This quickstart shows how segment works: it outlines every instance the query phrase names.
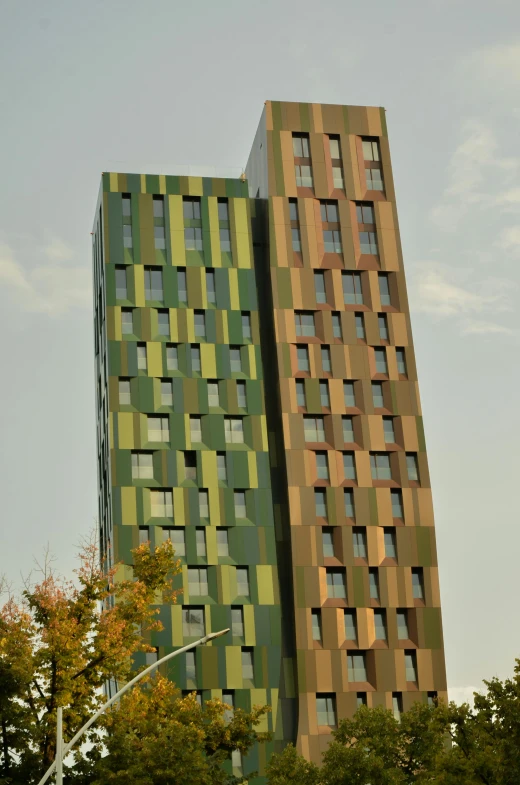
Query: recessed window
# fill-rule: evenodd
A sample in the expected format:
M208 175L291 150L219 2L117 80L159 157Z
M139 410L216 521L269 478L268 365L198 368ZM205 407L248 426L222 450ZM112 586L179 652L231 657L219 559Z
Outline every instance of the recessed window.
M217 477L219 481L223 482L227 482L227 476L226 457L224 452L217 452L216 458L217 460Z
M364 527L353 527L352 533L353 541L353 552L355 558L367 558L367 554L366 531Z
M164 218L164 200L163 196L153 195L153 214L154 218Z
M384 404L383 387L382 382L372 382L372 390L373 404L374 408L385 408Z
M218 198L217 202L218 216L218 220L224 222L229 222L229 211L228 200L225 198Z
M249 576L249 571L247 567L237 567L236 569L237 591L237 595L245 597L249 597L250 593Z
M146 343L137 343L137 371L146 371L148 365L146 355Z
M354 499L354 495L352 489L344 489L344 503L345 513L346 517L354 519L355 517Z
M241 312L242 334L244 340L252 340L251 316L249 312L245 311Z
M371 474L373 480L392 480L390 462L390 457L388 453L370 453Z
M191 368L192 372L201 372L201 359L200 346L196 344L191 344L191 351L190 349L191 357Z
M370 599L378 601L380 596L379 589L379 573L378 568L369 568L369 593Z
M183 213L184 219L191 220L201 220L201 207L199 198L191 197L183 197Z
M330 155L332 160L338 160L341 158L340 149L340 141L338 136L329 135L328 140L329 138L329 147Z
M312 609L311 614L311 622L312 636L312 640L315 641L321 642L322 638L321 609Z
M406 460L407 468L408 480L414 482L419 482L419 473L418 468L417 453L406 453Z
M138 452L133 451L131 455L132 469L132 479L153 479L153 458L152 453Z
M217 534L217 553L218 557L229 557L229 546L228 529L223 527L218 527L216 532Z
M162 270L157 268L145 268L144 273L145 297L146 301L163 301L163 291Z
M244 519L247 517L246 504L246 498L245 491L240 490L234 492L234 507L235 517L239 519Z
M196 686L196 680L197 676L196 667L196 654L194 650L186 652L185 656L186 678L187 686Z
M314 312L295 311L295 329L297 337L315 337L316 333L315 328Z
M394 692L392 695L392 710L394 718L397 722L400 722L401 716L403 709L402 697L402 693L398 692Z
M153 442L168 442L170 437L169 430L169 418L166 416L162 416L148 415L147 419L148 441Z
M317 722L318 726L324 726L335 727L337 723L336 706L336 702L335 695L331 693L316 693L316 700Z
M246 385L245 381L239 381L236 383L237 395L237 403L239 408L247 408Z
M325 381L319 381L320 403L322 407L330 408L330 399L329 392L328 383L325 379Z
M166 348L166 362L167 370L172 371L178 370L178 346L174 344L169 344Z
M356 481L356 470L354 452L343 452L343 462L344 476L345 480Z
M436 706L438 703L438 695L437 691L429 691L427 694L427 705L430 706Z
M355 315L356 337L360 340L366 341L366 335L363 314L356 313Z
M322 200L320 203L320 208L321 218L322 222L333 223L338 223L339 220L338 215L338 207L336 201L326 201Z
M183 607L182 611L183 629L183 636L186 638L199 638L205 636L205 630L204 607Z
M396 353L397 369L399 374L405 376L407 375L407 369L405 349L403 348L397 348Z
M394 529L390 528L384 528L384 536L385 558L397 559L397 555L396 536Z
M133 248L133 244L132 229L131 223L123 224L123 248Z
M249 648L242 648L241 656L242 660L242 676L243 680L250 681L254 681L254 669L253 650Z
M371 255L378 256L378 245L376 232L372 231L360 231L359 234L360 246L361 254L365 255L367 254Z
M358 708L361 706L367 706L367 693L365 692L357 692L356 695L356 707Z
M131 397L130 380L124 379L119 379L119 405L131 405Z
M312 170L310 165L295 165L295 173L296 183L297 187L306 187L313 188L313 183Z
M424 589L424 585L423 568L417 567L412 569L411 573L412 577L412 591L414 599L423 600L425 595Z
M397 634L398 640L408 640L410 636L409 637L408 618L408 612L405 608L397 611L396 615L397 625Z
M128 334L133 334L133 309L129 308L121 308L121 331L123 335Z
M367 682L366 660L366 656L364 652L354 652L347 654L348 682Z
M325 442L325 434L323 417L304 416L304 426L305 442Z
M334 189L339 189L344 190L344 184L343 169L341 166L333 165L332 168L333 183Z
M365 168L365 172L367 188L368 191L384 191L381 169L377 167L372 167L370 168Z
M131 198L132 197L123 195L122 198L122 215L125 217L130 217L131 215Z
M405 664L406 682L417 682L417 659L415 650L406 651L405 649Z
M201 417L196 415L190 415L189 421L190 427L190 438L192 443L199 443L203 441L202 436Z
M375 637L376 640L387 641L386 610L375 610L374 613Z
M345 381L343 385L344 397L344 403L346 408L352 408L356 407L355 390L354 386L354 382Z
M345 640L353 642L357 642L357 627L356 610L344 610L344 628Z
M229 350L230 364L230 369L232 373L238 373L242 372L242 368L241 351L239 346L230 346Z
M292 250L295 252L300 253L302 249L301 242L301 235L299 227L292 227L291 232Z
M158 328L158 335L169 336L170 334L170 324L169 311L166 309L162 309L157 311Z
M356 273L347 272L342 273L343 291L345 304L363 304L363 296L361 282L361 273Z
M330 558L335 556L334 552L333 529L330 527L322 527L322 540L323 554L324 558Z
M116 298L124 300L128 299L127 282L127 272L126 267L119 266L115 270Z
M172 492L168 490L150 490L151 517L156 518L173 518L173 503Z
M141 526L139 528L139 544L145 544L149 543L150 538L150 534L149 527L145 527Z
M309 372L310 368L308 347L304 345L297 345L297 368L299 372Z
M315 453L316 469L316 473L317 479L322 480L329 481L329 474L327 452L325 451L320 451Z
M292 133L293 151L294 157L299 158L310 158L309 138L307 134L301 133Z
M327 594L328 598L341 599L346 599L346 591L345 570L342 568L327 568L326 572Z
M231 626L232 636L242 638L244 637L244 621L243 608L240 606L231 607Z
M299 222L297 199L289 199L289 217L291 222Z
M206 338L206 322L205 315L204 311L196 310L194 313L194 333L196 338Z
M373 203L365 202L356 203L356 215L358 223L359 224L375 225Z
M206 544L206 536L204 528L196 528L196 553L197 557L205 559L207 555Z
M185 242L185 247L187 251L194 250L199 251L203 251L202 229L199 227L191 227L189 228L185 228L184 232Z
M326 493L324 489L315 489L314 493L315 499L315 509L317 517L327 518L327 506Z
M303 380L296 380L296 389L297 407L306 407L305 384Z
M386 416L382 418L383 420L383 427L385 443L393 444L396 442L395 435L395 431L393 421L393 417L389 416Z
M378 322L379 334L380 340L389 341L388 323L386 314L378 314Z
M224 419L225 437L226 443L244 443L243 420L239 417L227 417Z
M386 356L386 351L384 347L379 347L374 349L375 367L377 373L388 374L388 368Z
M215 304L216 302L215 276L214 270L206 270L206 293L208 304Z
M338 230L324 230L323 233L324 245L324 249L325 253L334 253L341 254L343 249L342 248L342 243L341 232Z
M342 340L342 333L341 322L339 313L336 312L332 314L332 319L333 337Z
M199 514L200 518L207 519L209 520L210 515L209 506L209 495L207 489L201 489L198 494L199 506Z
M355 442L353 419L351 416L342 416L343 438L344 443L351 443Z
M399 489L392 489L391 492L391 496L392 516L395 518L402 519L404 518L404 514L402 496L402 491Z
M190 596L207 596L209 592L208 585L208 569L205 567L188 567L188 588Z
M163 533L163 541L169 540L171 541L176 557L185 557L186 553L185 542L185 532L183 528L169 528L163 527L162 531Z
M187 304L187 283L186 270L183 268L177 268L177 285L178 297L179 303Z
M207 384L208 396L208 407L220 407L219 386L218 381L214 380L210 381L208 380Z
M325 285L325 274L322 272L318 272L314 271L314 280L316 300L317 304L325 304L327 301Z
M231 236L229 228L222 228L222 226L219 230L220 248L221 252L231 253Z
M380 300L382 306L391 306L391 299L389 282L389 278L387 273L379 273L378 276L379 284Z
M332 373L331 364L331 359L330 348L327 346L321 346L321 355L322 369L324 373Z

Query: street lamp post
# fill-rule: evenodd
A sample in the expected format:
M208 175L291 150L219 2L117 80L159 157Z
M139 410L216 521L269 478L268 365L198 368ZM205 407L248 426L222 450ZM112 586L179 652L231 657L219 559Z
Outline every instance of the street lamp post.
M95 721L117 700L140 680L160 665L176 656L221 636L229 632L229 628L213 633L211 633L188 645L168 654L138 674L130 681L109 700L88 720L67 745L63 746L62 721L62 707L57 708L57 738L55 759L38 784L43 785L56 769L56 785L63 785L63 761L73 746Z

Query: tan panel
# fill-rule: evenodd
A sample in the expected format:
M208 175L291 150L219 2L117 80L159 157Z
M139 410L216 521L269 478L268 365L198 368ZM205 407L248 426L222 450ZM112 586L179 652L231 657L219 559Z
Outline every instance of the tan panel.
M340 136L340 143L343 165L346 192L348 199L354 200L358 200L362 198L362 193L357 158L357 153L355 143L355 136L349 135L342 133Z
M431 650L425 649L420 649L416 651L417 657L418 685L419 689L423 691L429 691L434 690L433 671Z
M367 108L360 106L349 106L348 111L349 127L351 132L359 136L369 136L369 131L367 115Z
M310 104L311 112L311 127L314 132L318 134L323 134L324 130L322 112L322 104Z
M433 527L434 525L433 503L431 490L428 488L417 488L417 496L420 520L420 525L423 526Z
M295 174L294 157L292 138L292 133L289 131L280 131L280 138L282 162L285 190L286 196L296 197L297 193L296 178Z
M398 271L400 266L399 262L395 231L393 229L389 230L381 230L378 232L379 252L380 252L381 268L388 271Z
M314 650L316 674L316 691L321 692L333 692L331 662L331 652L326 650Z
M419 449L416 424L416 418L411 416L405 416L400 418L400 422L403 433L403 438L405 450L409 452L417 452Z
M381 123L381 111L386 111L381 109L378 107L366 107L367 123L367 127L368 135L372 136L376 136L380 137L383 133Z
M406 315L403 313L389 313L388 318L390 337L392 341L395 345L405 347L409 345L407 324Z

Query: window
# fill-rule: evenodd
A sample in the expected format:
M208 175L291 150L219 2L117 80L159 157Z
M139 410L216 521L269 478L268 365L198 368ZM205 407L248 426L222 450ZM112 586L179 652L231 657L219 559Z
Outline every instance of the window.
M199 508L199 517L205 519L209 519L210 515L209 508L209 495L207 489L201 489L198 494Z
M208 596L208 569L205 567L188 567L188 588L190 596Z
M320 405L323 407L330 408L330 399L328 385L327 381L319 381L320 401Z
M366 224L373 225L375 224L373 204L364 202L362 203L356 203L356 212L357 220L359 224Z
M237 403L239 408L247 408L246 385L244 381L239 381L236 383L237 395Z
M133 310L129 308L121 308L121 331L123 335L128 334L133 334Z
M218 221L229 222L229 211L228 200L225 198L218 198L217 202L218 216Z
M309 312L295 311L295 326L296 336L301 337L315 337L316 333L315 328L314 313Z
M137 344L137 366L138 370L147 371L147 349L146 344Z
M213 270L206 270L206 288L207 302L210 304L216 304L215 274Z
M202 229L199 227L191 227L189 228L185 228L184 232L185 240L185 247L187 251L191 250L195 250L199 251L203 250L202 233Z
M382 418L383 420L383 426L385 443L395 444L395 438L395 433L393 421L393 417L386 416Z
M396 351L397 369L399 374L405 376L407 375L407 369L405 352L405 348L397 348Z
M381 170L380 168L375 167L373 168L365 168L366 182L367 186L367 190L382 191L384 190L383 186Z
M220 244L220 248L222 252L231 252L231 239L230 230L227 228L220 228L219 231Z
M386 613L384 610L374 610L375 639L385 641L387 640Z
M384 528L384 535L385 558L397 559L397 555L396 536L395 531L391 528Z
M230 369L232 373L238 373L242 372L242 367L241 354L240 347L236 346L230 346L229 352L230 360Z
M116 299L121 299L125 300L128 299L127 284L127 274L126 267L116 267L115 272L116 294Z
M132 228L131 223L127 224L123 224L123 244L124 248L133 248Z
M236 607L231 607L231 629L233 637L237 637L244 638L244 621L243 608L239 606L234 606Z
M125 217L130 217L131 215L131 197L129 196L123 195L122 198L122 215Z
M438 702L438 696L437 691L429 691L427 694L427 705L430 706L436 706Z
M242 752L238 749L234 749L231 753L232 770L233 776L241 776L243 771L242 756Z
M303 345L297 345L297 367L299 372L309 372L310 367L309 360L309 354L307 346Z
M242 418L236 417L227 417L224 419L225 435L225 439L226 443L244 443L243 422Z
M157 311L158 325L158 335L170 336L170 326L169 311L162 309Z
M346 408L352 408L356 407L355 392L354 383L345 381L343 385L344 397L344 403Z
M229 545L228 532L227 528L218 527L216 532L217 536L217 553L218 557L229 557Z
M372 382L372 392L373 402L374 408L385 408L384 403L383 388L383 384L380 382Z
M357 692L356 695L356 707L358 708L361 706L367 706L367 693L365 692Z
M148 441L155 442L168 442L170 437L169 430L169 418L166 416L158 416L148 415L147 419L148 433Z
M314 281L316 301L319 304L325 304L327 301L325 285L325 274L322 272L318 272L314 271Z
M166 362L167 370L178 370L178 349L177 345L169 344L166 348Z
M201 416L191 415L190 416L189 420L190 424L190 438L192 443L194 442L198 443L202 441Z
M172 492L167 490L150 490L151 517L156 518L173 518L173 503Z
M207 553L206 548L206 537L204 528L196 528L196 551L197 557L202 558L206 558Z
M404 516L402 497L402 490L396 489L391 491L391 495L392 517L402 519Z
M348 272L342 274L344 300L345 304L363 304L363 296L361 282L361 273L352 273Z
M220 407L219 390L219 386L218 381L207 381L208 399L208 407Z
M164 296L163 291L162 270L155 268L145 268L144 273L145 295L145 299L149 301L162 301Z
M322 222L331 223L338 223L339 220L338 215L338 209L337 202L333 201L320 201L320 206L321 218Z
M254 681L254 670L253 653L252 649L248 648L242 648L241 656L242 662L242 676L243 680Z
M366 254L378 256L378 249L377 236L375 232L371 231L360 231L359 234L360 246L361 254Z
M206 324L205 315L204 311L196 310L194 313L194 331L195 337L200 338L206 338Z
M389 341L388 323L386 314L378 314L378 322L379 334L380 340Z
M336 702L334 694L318 693L317 692L316 698L317 722L319 726L326 726L335 727L337 722L336 717Z
M201 361L200 346L195 344L191 344L191 368L192 372L201 372Z
M152 453L136 452L131 452L132 474L132 479L153 479L153 470Z
M334 189L340 189L344 190L344 185L343 170L341 166L333 165L332 168L333 183Z
M177 281L178 299L180 303L187 303L187 283L186 270L183 268L177 268Z
M313 183L312 170L310 165L295 165L295 171L296 183L297 187L306 187L313 188Z
M322 638L321 613L321 609L312 609L311 614L311 622L312 636L312 640L315 641L321 642Z
M145 527L141 526L139 528L139 545L144 544L149 542L150 538L150 536L149 527Z
M291 227L292 250L295 252L301 252L301 235L299 227Z
M243 340L252 340L252 336L251 319L250 313L245 311L241 313L242 330Z
M324 245L324 249L325 253L335 253L342 254L342 245L341 232L338 230L323 230Z
M414 482L419 482L419 477L417 455L416 453L406 453L406 462L407 466L408 480Z
M338 160L341 158L340 151L340 141L338 136L329 135L329 147L330 155L332 160Z
M152 665L158 661L159 657L158 649L154 647L153 651L146 652L145 655L145 662L146 666Z
M183 213L184 219L193 220L201 220L201 212L200 199L192 197L183 197Z
M326 568L327 597L331 598L346 599L345 569L340 568Z
M353 443L355 440L353 424L353 418L350 416L342 416L343 436L343 441L347 443Z
M186 553L185 544L185 533L183 528L167 528L163 527L163 540L171 540L176 557L185 557Z
M326 493L324 489L315 489L314 493L315 497L315 508L317 517L327 518L327 506Z
M408 619L407 620L408 613L406 609L397 610L396 616L397 622L397 634L398 640L408 640L409 636Z
M290 221L298 222L299 219L298 214L298 207L296 199L289 199L289 213Z
M382 306L391 306L391 300L389 284L389 278L387 273L378 273L379 284L380 300Z
M196 656L195 651L187 651L185 655L186 679L188 686L196 686Z
M329 474L327 452L325 451L321 451L319 452L315 452L316 469L316 473L317 479L329 481Z
M293 151L294 157L299 158L310 158L309 140L308 135L299 133L293 133L292 137L293 145Z
M324 422L322 417L304 416L304 426L305 442L324 442L325 440Z
M346 517L351 518L355 518L354 497L352 489L344 489L344 501L345 513Z
M336 312L332 314L332 319L333 337L342 340L342 333L341 322L339 313Z
M355 315L356 337L361 340L366 341L366 335L364 323L364 319L363 314L356 313Z
M417 682L417 662L416 653L414 650L408 651L405 650L405 662L406 682Z
M218 452L216 456L217 460L217 476L219 481L226 482L227 480L227 476L226 457L224 452Z
M378 568L369 568L369 593L370 599L378 601L379 599L379 579Z
M374 351L375 363L376 373L388 374L388 369L386 357L386 352L385 348L381 347L379 348L375 348Z
M131 401L130 380L120 379L119 382L119 405L131 405Z
M366 530L361 527L354 527L352 531L353 539L353 550L355 558L362 558L366 559L367 557Z
M244 491L240 490L234 492L234 505L235 517L242 519L247 517L246 506L246 497Z
M347 654L348 680L351 682L366 682L367 680L365 653L361 652Z
M345 480L349 480L356 481L356 471L354 453L352 452L343 452L343 460L344 476Z
M164 201L163 196L159 196L155 195L153 198L153 214L154 218L164 218Z
M331 373L331 361L330 348L327 346L321 346L321 355L322 369L324 373Z
M303 380L296 380L296 393L297 403L298 407L306 407L305 388L305 384Z
M392 709L394 718L398 723L401 718L401 714L403 710L402 697L402 693L398 692L394 692L392 695Z
M237 590L237 594L240 596L249 597L250 593L249 580L249 573L247 567L237 567L236 570Z
M199 638L205 636L205 626L204 611L203 607L183 607L182 611L183 627L183 636L186 638Z
M348 641L357 642L357 625L356 610L344 610L344 629L345 639Z
M424 600L425 593L424 590L424 585L423 568L417 567L412 569L411 573L412 577L412 591L414 599Z
M373 480L391 480L390 458L388 453L370 453L371 474Z

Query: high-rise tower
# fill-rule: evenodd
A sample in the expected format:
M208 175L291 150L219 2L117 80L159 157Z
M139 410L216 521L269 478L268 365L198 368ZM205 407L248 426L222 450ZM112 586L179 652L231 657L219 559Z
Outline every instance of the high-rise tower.
M384 111L378 108L267 102L246 170L247 180L105 173L94 225L95 316L101 547L113 560L130 566L130 549L143 540L154 544L169 536L184 562L179 606L160 606L164 630L151 638L160 656L207 631L229 626L232 633L184 660L173 660L168 672L182 690L197 689L202 699L219 696L239 707L268 702L274 709L266 724L279 742L295 740L304 754L317 762L337 719L352 714L360 703L386 706L398 713L416 701L446 697L446 689L432 505ZM272 747L252 751L243 770L262 769Z

